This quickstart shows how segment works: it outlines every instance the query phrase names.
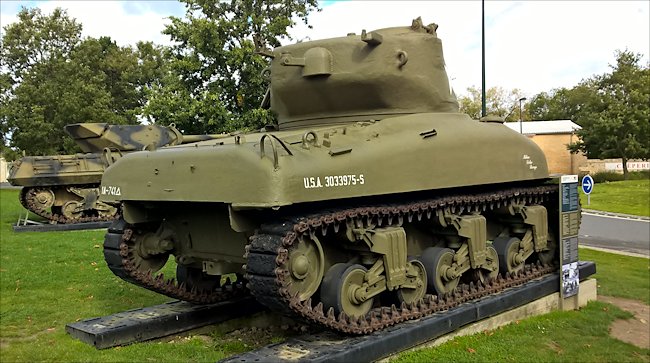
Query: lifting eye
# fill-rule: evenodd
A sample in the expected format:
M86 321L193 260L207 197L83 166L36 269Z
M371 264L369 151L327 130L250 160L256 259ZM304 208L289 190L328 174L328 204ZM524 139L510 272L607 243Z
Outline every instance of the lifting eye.
M398 67L401 68L408 62L408 54L406 51L400 50L397 53L397 57L399 62Z
M321 147L318 143L318 138L317 134L313 131L308 131L303 135L302 140L302 148L307 149L309 149L311 144L315 147Z

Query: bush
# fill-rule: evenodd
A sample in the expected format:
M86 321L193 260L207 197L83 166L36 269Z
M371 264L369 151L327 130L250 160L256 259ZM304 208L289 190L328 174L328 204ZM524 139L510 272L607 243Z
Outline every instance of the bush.
M599 183L619 181L623 181L624 177L623 173L619 173L614 171L604 171L595 173L592 177L595 183ZM650 178L650 170L644 170L642 171L633 171L628 173L628 180L642 180Z
M616 181L620 181L624 180L624 177L622 173L618 173L613 171L602 171L604 172L599 172L595 173L592 177L595 183L600 183Z

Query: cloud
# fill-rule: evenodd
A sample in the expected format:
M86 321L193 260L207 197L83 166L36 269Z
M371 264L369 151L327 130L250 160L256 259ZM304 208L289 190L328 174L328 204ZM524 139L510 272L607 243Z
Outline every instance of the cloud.
M184 8L181 3L173 1L54 1L37 2L32 1L28 2L9 2L12 6L5 7L3 3L1 22L3 27L17 20L16 14L19 9L18 4L28 7L38 7L46 14L51 13L55 8L59 7L67 10L69 16L74 18L83 25L82 35L94 37L109 36L120 45L133 45L139 41L151 41L158 44L170 44L169 37L161 33L169 22L168 16L183 16Z

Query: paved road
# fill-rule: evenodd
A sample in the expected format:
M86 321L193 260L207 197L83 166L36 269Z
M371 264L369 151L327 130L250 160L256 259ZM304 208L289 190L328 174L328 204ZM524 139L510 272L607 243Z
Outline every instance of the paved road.
M624 218L624 217L593 214L588 212L583 212L581 226L579 232L579 241L580 245L619 250L617 251L628 252L650 256L650 220Z

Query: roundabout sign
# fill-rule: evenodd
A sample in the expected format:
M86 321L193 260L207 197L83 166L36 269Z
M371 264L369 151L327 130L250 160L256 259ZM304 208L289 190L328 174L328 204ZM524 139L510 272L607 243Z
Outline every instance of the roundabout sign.
M582 181L581 185L583 193L587 195L588 199L588 205L590 205L590 195L593 190L594 186L594 182L592 177L590 175L585 175L582 179Z

